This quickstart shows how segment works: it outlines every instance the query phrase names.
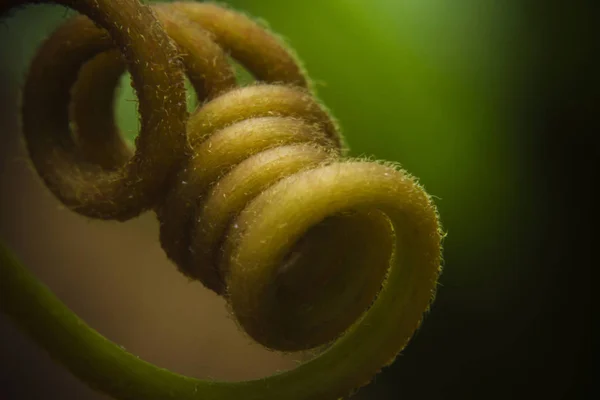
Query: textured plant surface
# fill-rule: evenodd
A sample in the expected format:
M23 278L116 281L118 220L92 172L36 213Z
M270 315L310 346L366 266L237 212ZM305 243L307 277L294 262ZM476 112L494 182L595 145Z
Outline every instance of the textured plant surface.
M65 23L46 40L32 62L23 94L22 125L31 161L49 189L70 209L90 218L126 220L153 209L160 220L160 241L169 258L188 276L226 298L242 330L268 348L287 352L322 347L323 351L315 358L290 371L259 380L234 383L203 381L174 374L138 359L88 327L14 259L5 248L0 251L0 307L51 354L90 386L121 399L262 398L308 399L341 397L366 383L401 351L419 324L433 296L440 267L441 237L436 210L430 198L411 176L393 165L342 158L345 148L335 122L313 96L301 66L277 38L247 17L213 4L183 2L143 6L136 0L57 0L83 14ZM141 127L133 153L123 141L114 121L113 104L115 89L126 67L139 100ZM238 88L227 54L243 65L257 79L254 85ZM184 73L188 77L202 105L189 117L187 112ZM7 12L22 1L1 1L0 12Z

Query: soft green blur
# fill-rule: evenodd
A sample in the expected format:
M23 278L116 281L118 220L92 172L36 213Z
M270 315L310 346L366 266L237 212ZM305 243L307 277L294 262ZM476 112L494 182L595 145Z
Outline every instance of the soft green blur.
M518 6L475 0L446 1L440 0L380 0L366 1L338 0L324 1L230 0L230 4L266 21L273 30L283 36L303 60L321 98L339 120L354 156L364 156L398 162L421 181L436 199L448 236L444 246L466 253L470 249L491 249L497 245L497 238L506 236L527 205L520 202L518 194L524 190L525 179L518 174L522 168L514 133L516 122L512 120L510 99L514 98L522 68L527 64L526 55L516 53L511 42L520 36L521 24ZM474 283L492 275L485 265L472 269L467 264L452 266L441 281L449 283Z
M267 21L274 31L283 35L304 61L310 76L314 79L319 95L339 120L354 155L396 161L419 178L429 192L437 197L443 223L448 231L447 246L474 247L506 231L511 221L505 210L520 208L517 203L519 159L515 155L515 145L506 131L515 130L509 117L511 105L506 101L515 85L515 70L523 60L516 60L508 45L509 35L516 35L515 26L519 22L508 6L473 0L452 1L432 0L319 1L315 0L284 2L235 0L230 3ZM462 266L453 264L451 279L476 279L480 271L458 271Z

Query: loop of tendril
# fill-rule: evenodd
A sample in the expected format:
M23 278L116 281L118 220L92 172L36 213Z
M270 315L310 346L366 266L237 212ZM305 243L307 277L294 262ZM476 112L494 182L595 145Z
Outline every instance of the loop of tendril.
M184 274L225 297L242 329L265 347L291 352L336 342L316 358L290 371L261 380L230 385L196 381L163 371L111 348L133 369L146 369L190 398L187 383L199 384L204 397L228 396L247 388L245 398L312 398L344 395L367 382L382 366L392 361L417 328L434 292L440 264L440 232L436 210L426 192L405 172L391 165L343 158L344 145L335 122L309 91L309 82L294 57L272 34L243 15L213 4L182 2L144 6L133 0L56 1L84 14L65 23L45 41L32 62L23 93L23 130L33 165L50 190L69 208L91 218L126 220L152 208L160 220L160 241L167 255ZM161 398L147 393L150 383L119 370L127 383L110 382L85 368L59 344L37 336L27 322L20 323L71 370L92 385L118 398ZM141 126L133 154L120 136L113 116L114 93L125 67L130 72L139 103ZM238 88L228 54L244 66L257 80L257 84ZM202 105L188 118L183 76L189 79ZM7 299L24 301L18 292L7 289L2 301L3 310L14 316ZM5 270L3 281L28 281L23 272ZM21 3L13 0L1 3L0 12ZM100 350L84 343L84 349L90 357ZM65 307L46 293L45 302Z

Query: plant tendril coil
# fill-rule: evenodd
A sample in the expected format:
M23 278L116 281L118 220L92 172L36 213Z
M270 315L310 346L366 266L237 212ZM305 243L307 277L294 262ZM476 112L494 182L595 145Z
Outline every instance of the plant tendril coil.
M311 93L309 81L295 58L276 36L245 16L211 3L177 2L144 6L136 0L59 0L82 14L61 25L43 44L32 62L23 92L22 126L31 160L46 185L65 206L87 217L124 221L153 209L160 220L160 244L182 273L225 297L241 328L256 341L269 348L288 352L326 346L322 354L292 370L259 380L235 383L205 382L164 371L130 355L86 326L3 251L1 255L0 295L2 310L10 315L57 359L90 385L117 398L145 399L152 398L337 398L367 383L378 370L392 361L414 333L433 297L441 262L441 233L435 207L427 194L409 174L390 164L344 158L345 147L335 121ZM114 118L114 92L125 69L130 72L138 103L141 125L134 152L122 140ZM254 85L239 87L228 55L240 63L257 79ZM201 105L188 116L183 74L189 78ZM0 2L0 13L27 2L12 0ZM79 339L68 343L56 337L66 333ZM24 306L33 318L20 318Z

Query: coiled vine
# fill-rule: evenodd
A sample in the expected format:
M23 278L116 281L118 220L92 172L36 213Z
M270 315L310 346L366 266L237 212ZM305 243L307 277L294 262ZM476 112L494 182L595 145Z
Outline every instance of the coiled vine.
M136 0L55 0L82 13L61 26L44 42L31 64L23 92L22 127L31 161L48 188L68 208L87 217L124 221L152 209L159 217L161 245L180 271L226 298L231 310L244 332L266 347L287 352L324 346L317 357L292 370L258 380L233 383L197 380L172 373L138 359L89 328L15 260L6 248L0 251L0 308L69 370L92 387L120 399L308 399L340 397L367 383L382 367L392 362L417 328L432 299L440 269L441 235L436 210L429 196L410 175L393 165L344 158L345 145L329 112L312 96L309 82L299 64L277 37L245 16L214 4L187 2L142 5ZM122 140L114 119L113 100L118 81L127 68L139 101L140 129L133 152ZM238 88L228 55L239 62L257 79L255 84ZM183 74L187 76L202 104L188 116ZM0 1L0 14L11 8L36 1Z

